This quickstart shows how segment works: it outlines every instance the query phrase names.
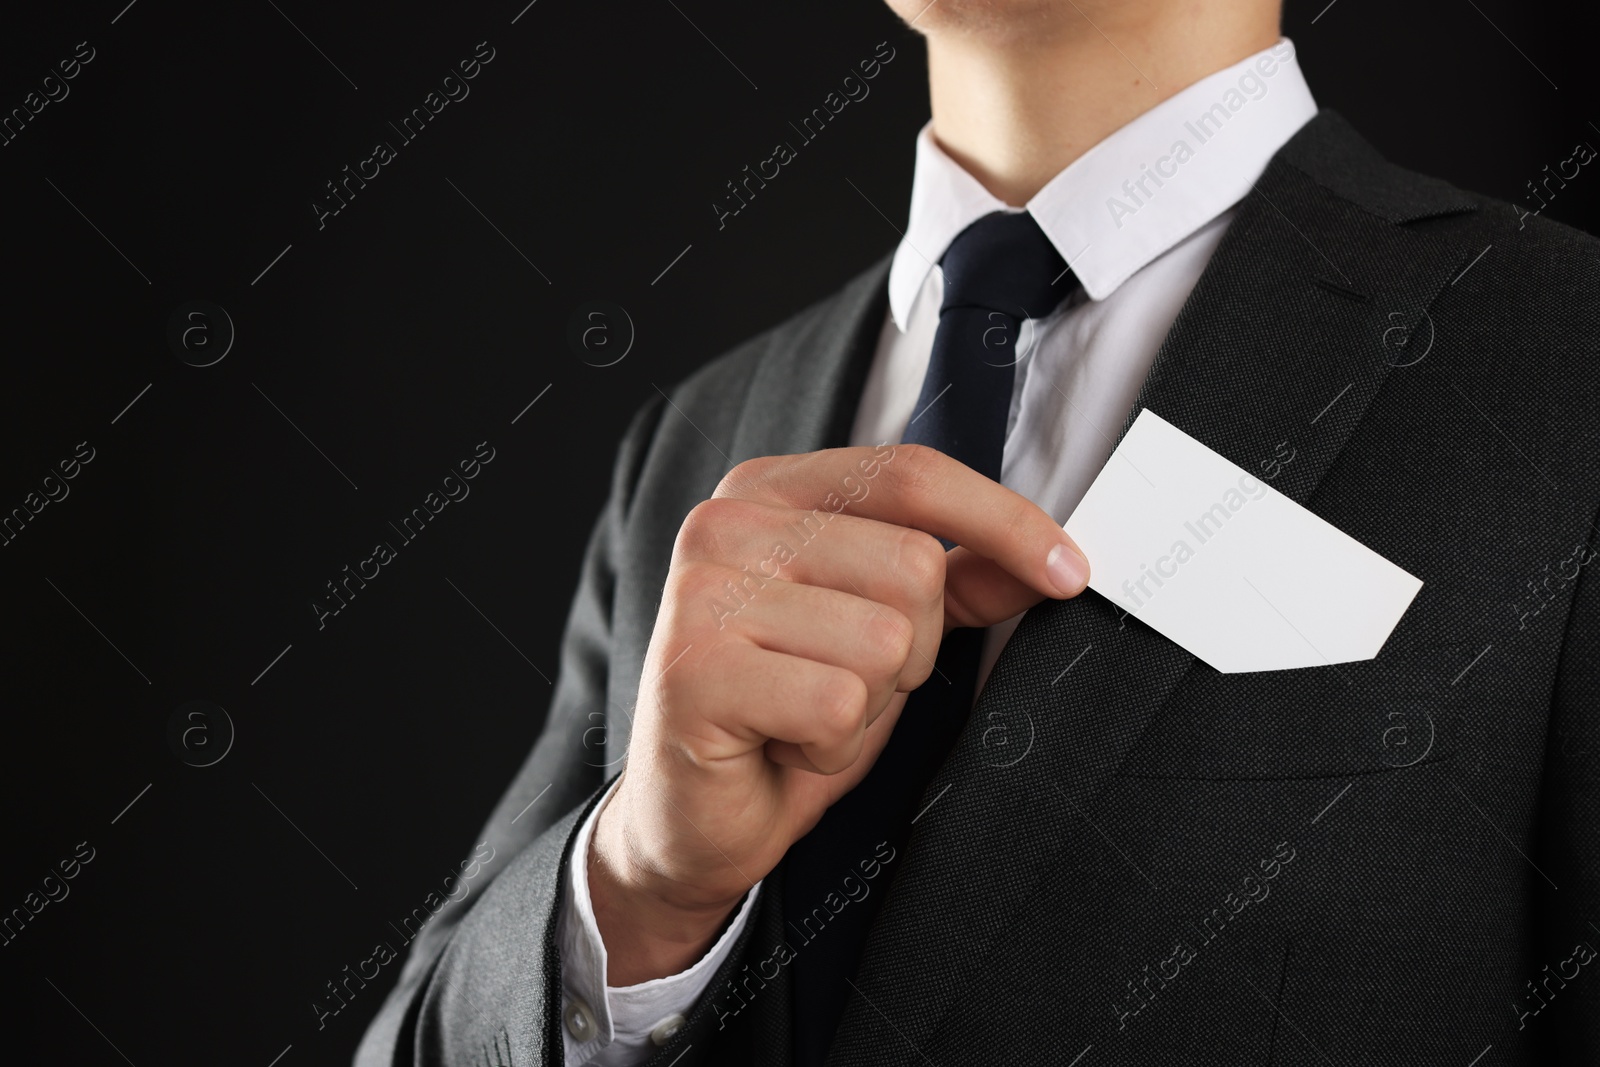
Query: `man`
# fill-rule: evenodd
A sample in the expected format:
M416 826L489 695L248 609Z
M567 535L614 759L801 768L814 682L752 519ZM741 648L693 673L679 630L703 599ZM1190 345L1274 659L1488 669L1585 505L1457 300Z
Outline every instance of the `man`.
M586 559L546 728L482 835L496 848L493 885L421 936L357 1063L402 1064L1432 1063L1594 1063L1600 1044L1600 726L1600 597L1591 570L1600 486L1598 245L1583 235L1388 165L1334 113L1318 112L1278 24L1277 0L891 1L927 40L933 120L919 137L911 217L899 248L832 297L710 364L634 419ZM1091 566L1061 528L1136 413L1148 408L1425 582L1376 660L1223 675L1086 587Z

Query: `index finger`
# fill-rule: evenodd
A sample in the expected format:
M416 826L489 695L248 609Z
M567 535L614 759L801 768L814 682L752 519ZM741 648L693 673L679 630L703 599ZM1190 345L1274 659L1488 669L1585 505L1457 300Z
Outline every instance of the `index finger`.
M1073 541L1048 513L1031 501L934 448L917 444L838 448L790 456L764 457L739 464L724 477L714 496L737 497L811 512L801 523L808 530L821 530L833 516L842 512L918 530L956 543L992 561L1040 594L1057 598L1076 596L1087 586L1089 563Z

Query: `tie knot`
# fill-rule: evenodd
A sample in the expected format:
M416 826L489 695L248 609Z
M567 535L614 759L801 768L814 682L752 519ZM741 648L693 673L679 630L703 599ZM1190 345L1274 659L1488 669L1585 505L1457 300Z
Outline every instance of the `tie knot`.
M1065 262L1030 213L994 212L976 221L956 236L941 260L945 289L940 313L955 307L974 307L1001 312L1019 319L1044 317L1069 293L1073 283Z

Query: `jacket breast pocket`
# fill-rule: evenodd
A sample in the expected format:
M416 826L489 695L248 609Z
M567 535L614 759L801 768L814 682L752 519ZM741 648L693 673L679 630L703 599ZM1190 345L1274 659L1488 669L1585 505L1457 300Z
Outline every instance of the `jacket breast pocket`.
M1395 772L1452 759L1459 731L1463 690L1452 683L1471 655L1464 643L1382 651L1374 660L1280 671L1222 674L1197 661L1169 697L1121 765L1118 775L1127 778L1230 780L1316 778Z

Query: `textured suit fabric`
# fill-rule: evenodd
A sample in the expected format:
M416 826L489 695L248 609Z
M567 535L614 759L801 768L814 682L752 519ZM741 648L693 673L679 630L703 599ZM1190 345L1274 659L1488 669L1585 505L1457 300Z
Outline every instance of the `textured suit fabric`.
M1600 580L1584 554L1600 551L1596 505L1600 498L1600 242L1387 164L1334 114L1324 111L1283 148L1246 200L1159 352L1133 412L1147 407L1425 581L1422 590L1375 661L1223 676L1092 593L1030 610L996 665L960 738L923 796L934 803L872 891L884 893L829 1060L834 1065L1253 1063L1466 1063L1587 1064L1600 1061L1600 960L1580 966L1577 943L1600 944ZM551 929L571 831L626 746L627 721L677 526L727 470L701 430L736 460L842 444L884 311L885 260L825 301L708 365L671 393L644 406L620 450L611 500L590 545L545 732L485 831L500 852L494 884L470 905L429 925L361 1049L361 1065L493 1063L492 1047L518 1065L559 1063L559 964ZM651 1064L788 1064L788 979L772 950L784 938L781 893L769 882L752 923L684 1027ZM510 819L548 784L551 791L513 826Z

